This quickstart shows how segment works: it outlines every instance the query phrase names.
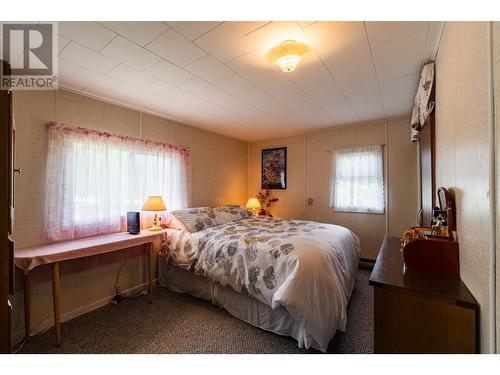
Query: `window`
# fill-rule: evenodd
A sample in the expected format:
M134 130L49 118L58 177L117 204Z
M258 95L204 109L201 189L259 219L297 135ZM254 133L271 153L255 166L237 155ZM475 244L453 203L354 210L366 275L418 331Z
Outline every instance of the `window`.
M47 164L46 233L49 240L63 240L126 230L125 217L127 211L139 211L149 195L162 195L169 210L188 207L188 184L189 150L162 143L112 135L106 133L80 128L75 128L60 124L49 124L49 152Z
M384 213L384 190L383 167L383 150L382 146L367 146L367 147L343 149L333 151L332 164L332 170L330 188L330 207L340 211L379 213Z

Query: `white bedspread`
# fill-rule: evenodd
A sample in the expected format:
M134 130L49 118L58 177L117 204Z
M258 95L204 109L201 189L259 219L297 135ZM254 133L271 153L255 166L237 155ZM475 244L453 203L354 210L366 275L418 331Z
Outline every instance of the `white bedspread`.
M339 226L306 221L282 220L265 217L254 217L210 228L194 233L189 233L178 230L170 231L166 245L162 250L162 255L166 256L170 264L195 273L236 291L248 294L274 309L282 305L292 317L303 324L305 330L319 346L319 350L326 351L329 342L338 330L345 330L348 300L353 287L360 251L359 239L350 230ZM306 348L311 344L306 342Z

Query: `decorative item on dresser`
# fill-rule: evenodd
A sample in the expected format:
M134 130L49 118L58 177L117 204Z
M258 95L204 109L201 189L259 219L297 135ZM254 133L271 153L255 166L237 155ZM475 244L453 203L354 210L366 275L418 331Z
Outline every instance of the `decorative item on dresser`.
M271 197L271 193L269 189L266 189L256 194L256 197L260 205L260 207L258 211L258 215L261 216L272 216L268 211L272 204L278 201L280 199Z
M439 211L446 214L440 214L439 224L432 227L411 228L405 232L402 240L395 238L386 238L378 256L369 282L374 288L374 305L375 353L472 353L479 352L477 335L479 331L478 323L479 307L473 296L460 278L459 261L459 246L455 230L454 209L454 199L448 190L441 187L438 191Z

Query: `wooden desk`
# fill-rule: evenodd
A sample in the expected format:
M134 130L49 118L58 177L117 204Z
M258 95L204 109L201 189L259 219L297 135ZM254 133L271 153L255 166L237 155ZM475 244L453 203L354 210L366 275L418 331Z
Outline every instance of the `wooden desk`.
M149 302L152 303L152 296L154 272L153 242L165 235L165 231L160 231L154 232L146 230L137 235L133 235L128 233L119 233L64 242L43 246L15 250L15 262L16 266L24 271L25 282L24 297L25 331L26 340L30 334L30 310L31 290L30 271L39 266L45 264L51 264L52 268L52 278L54 321L56 345L60 345L61 339L60 316L60 263L64 261L102 254L122 250L141 245L147 245L148 263L148 294Z
M405 269L400 248L400 238L385 238L368 283L374 287L374 345L375 353L474 353L479 352L479 341L477 337L479 329L479 308L477 302L461 279Z

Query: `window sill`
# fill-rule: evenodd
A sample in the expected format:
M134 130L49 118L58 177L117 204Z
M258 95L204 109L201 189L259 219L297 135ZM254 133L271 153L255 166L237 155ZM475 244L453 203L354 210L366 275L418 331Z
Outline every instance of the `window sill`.
M338 212L346 213L365 214L381 215L385 215L385 210L381 212L371 211L361 210L357 210L341 209L333 208L333 211Z

